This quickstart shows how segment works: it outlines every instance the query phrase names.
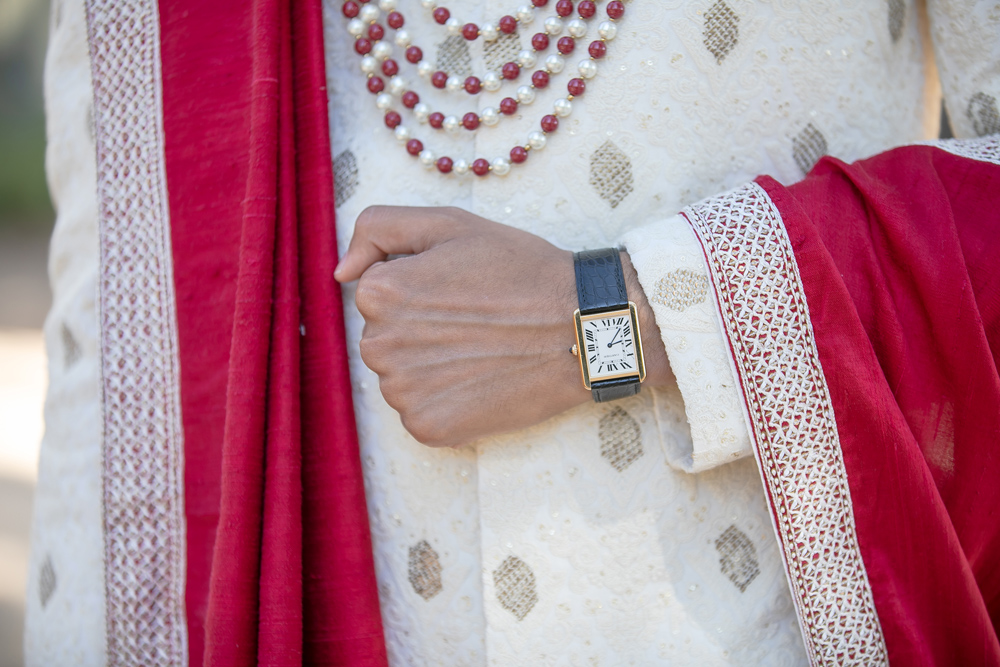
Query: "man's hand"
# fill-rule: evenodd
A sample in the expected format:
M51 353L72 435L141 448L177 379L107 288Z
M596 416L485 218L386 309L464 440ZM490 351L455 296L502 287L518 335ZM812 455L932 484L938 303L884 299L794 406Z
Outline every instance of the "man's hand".
M334 274L339 283L359 279L355 302L366 322L360 347L362 359L380 377L380 388L387 403L399 412L404 426L418 441L431 446L456 446L492 434L520 429L540 422L591 399L581 382L578 360L568 352L575 339L571 315L577 306L572 254L530 233L495 223L456 208L371 207L359 215L350 247ZM647 317L639 324L654 335L644 335L648 375L670 378L662 343L630 264L626 265L630 295ZM407 255L387 262L388 255Z

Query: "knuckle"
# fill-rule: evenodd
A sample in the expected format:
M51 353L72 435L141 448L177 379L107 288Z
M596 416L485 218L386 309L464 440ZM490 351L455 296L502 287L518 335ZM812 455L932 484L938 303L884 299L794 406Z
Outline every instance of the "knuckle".
M358 216L355 223L355 234L359 231L366 232L377 223L377 222L383 215L385 206L373 205L364 209Z
M447 430L440 427L440 421L425 412L409 412L401 415L402 422L405 429L420 443L430 447L441 447L447 445Z

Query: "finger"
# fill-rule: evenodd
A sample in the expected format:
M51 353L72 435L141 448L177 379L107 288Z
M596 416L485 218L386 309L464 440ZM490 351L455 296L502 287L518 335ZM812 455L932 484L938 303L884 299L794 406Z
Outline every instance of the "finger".
M334 273L335 279L342 283L358 279L364 271L375 262L384 261L391 255L418 254L455 236L458 223L448 209L415 207L374 206L367 209L359 215L349 247Z

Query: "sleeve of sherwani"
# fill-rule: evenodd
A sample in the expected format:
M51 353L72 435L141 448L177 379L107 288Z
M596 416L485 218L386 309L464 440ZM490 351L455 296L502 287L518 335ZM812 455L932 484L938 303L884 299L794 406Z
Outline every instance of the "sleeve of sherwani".
M955 137L966 138L989 135L1000 132L1000 4L990 1L970 2L966 0L929 0L928 15L932 42L946 108Z
M676 468L689 472L699 472L751 454L749 435L730 357L725 341L701 246L686 219L679 215L661 222L641 227L627 234L623 240L652 309L683 399L691 433L691 441L662 440L668 462Z

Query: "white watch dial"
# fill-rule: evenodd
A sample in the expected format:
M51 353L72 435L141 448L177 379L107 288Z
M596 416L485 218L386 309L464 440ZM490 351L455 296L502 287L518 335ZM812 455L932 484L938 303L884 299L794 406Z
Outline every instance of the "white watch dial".
M639 374L631 319L627 310L623 313L613 313L606 316L583 320L582 327L584 336L582 352L587 364L591 382L623 376Z

